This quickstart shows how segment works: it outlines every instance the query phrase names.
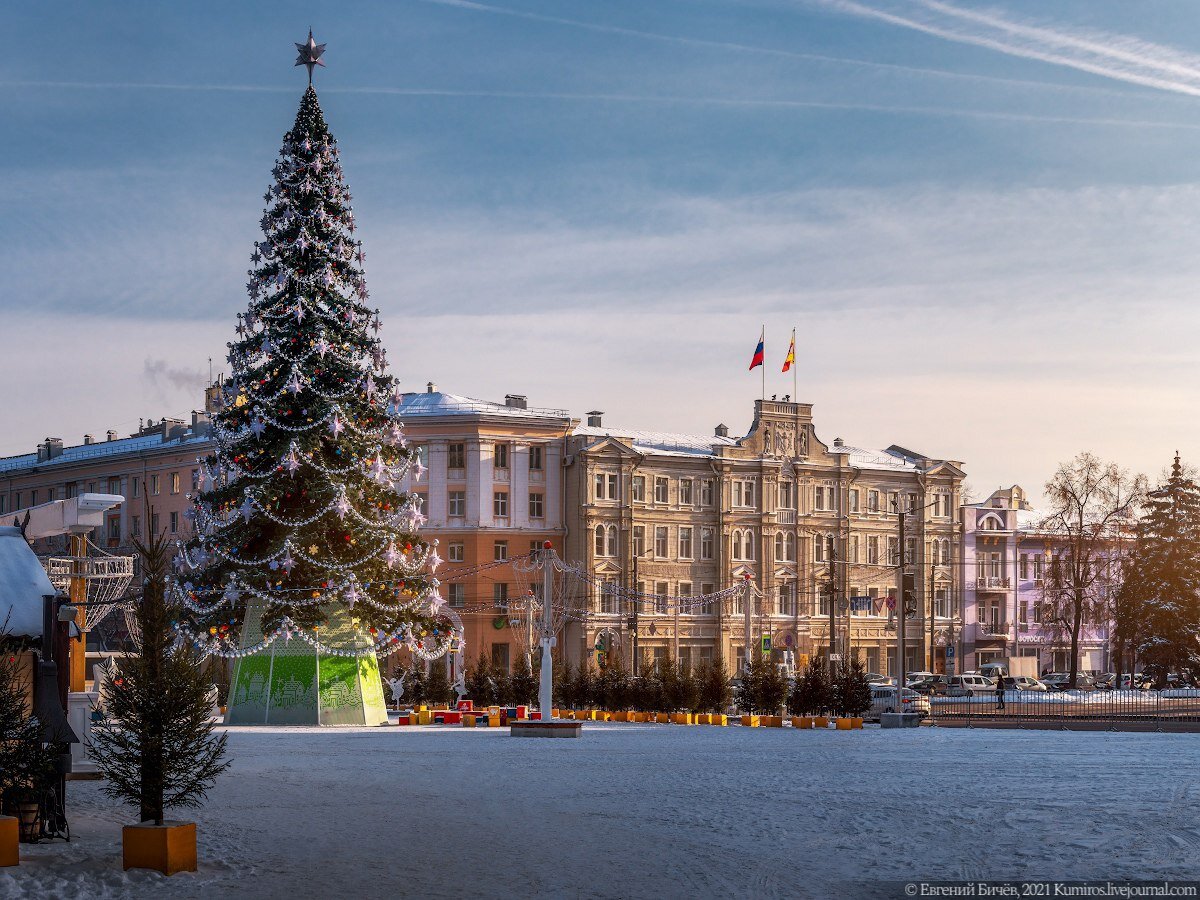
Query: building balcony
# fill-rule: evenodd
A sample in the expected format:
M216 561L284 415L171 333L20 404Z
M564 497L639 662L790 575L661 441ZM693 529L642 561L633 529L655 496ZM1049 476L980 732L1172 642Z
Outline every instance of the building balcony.
M787 525L795 525L797 518L797 514L795 509L779 509L776 514L778 524Z
M975 579L976 583L976 589L985 591L1000 590L1007 590L1010 586L1010 578L1002 576L980 576Z
M976 624L977 639L984 639L1007 638L1009 635L1009 629L1006 622L998 621L986 621Z

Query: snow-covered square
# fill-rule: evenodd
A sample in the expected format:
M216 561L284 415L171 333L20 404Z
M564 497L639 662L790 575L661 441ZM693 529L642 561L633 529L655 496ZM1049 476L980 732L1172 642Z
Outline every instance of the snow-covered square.
M1200 877L1194 772L1200 757L1196 735L931 728L848 732L588 723L580 740L557 741L512 739L506 729L416 728L228 728L232 767L199 812L200 872L165 878L149 871L120 871L120 829L133 815L102 796L97 782L70 782L69 810L74 840L25 848L21 867L0 873L0 896L75 897L646 897L899 897L903 881L930 879L1192 879Z

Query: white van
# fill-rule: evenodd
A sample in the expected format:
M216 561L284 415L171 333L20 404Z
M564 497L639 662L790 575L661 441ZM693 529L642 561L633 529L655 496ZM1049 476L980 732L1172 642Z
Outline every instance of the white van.
M996 685L990 678L979 674L969 674L958 676L953 676L948 679L945 696L956 697L995 694Z

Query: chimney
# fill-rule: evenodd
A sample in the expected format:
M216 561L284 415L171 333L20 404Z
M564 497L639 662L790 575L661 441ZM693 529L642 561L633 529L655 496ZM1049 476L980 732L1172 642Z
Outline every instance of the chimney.
M729 431L728 426L722 423L717 425L714 430L715 437L728 437Z
M199 436L208 436L211 432L211 418L207 411L203 412L193 410L192 413L192 419L191 430L194 435Z
M60 438L55 438L47 437L45 440L45 449L46 459L53 459L61 455L63 451L63 440ZM39 452L39 460L41 460L41 455Z
M845 446L842 438L838 437L834 439L834 446L839 448Z
M89 434L85 434L83 437L83 445L90 445L95 443L95 439L93 435Z
M164 442L171 441L184 436L186 432L186 428L183 420L164 417L160 423L162 438Z
M505 399L505 406L518 409L527 409L527 397L524 395L506 394Z
M587 423L589 427L602 427L602 419L603 411L594 410L587 413Z
M112 441L116 440L117 436L117 431L109 429L106 434L106 441Z
M427 393L431 394L437 392L437 386L435 382L429 381L427 384Z

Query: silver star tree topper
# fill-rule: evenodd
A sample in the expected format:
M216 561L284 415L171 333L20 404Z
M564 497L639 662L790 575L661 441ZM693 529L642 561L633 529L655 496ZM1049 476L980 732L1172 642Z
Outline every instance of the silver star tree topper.
M314 40L311 28L310 28L307 42L294 44L299 54L294 66L304 65L308 68L309 84L311 85L314 65L326 66L321 59L327 44L316 44Z

